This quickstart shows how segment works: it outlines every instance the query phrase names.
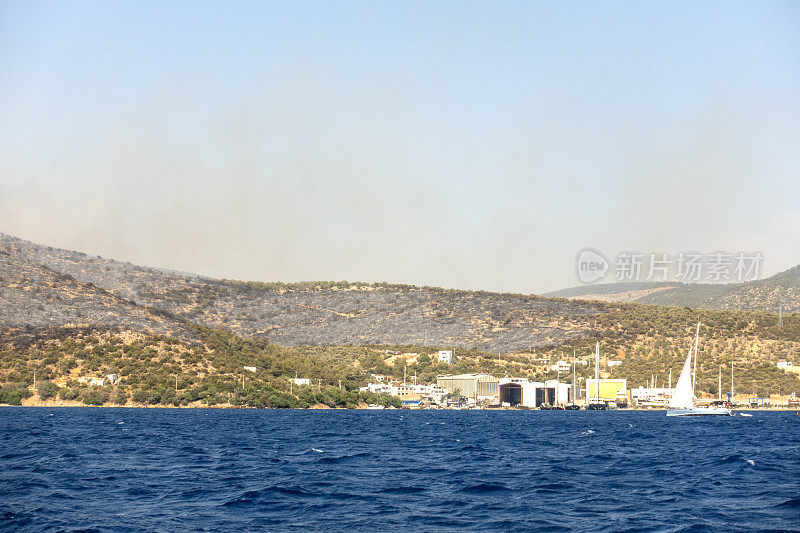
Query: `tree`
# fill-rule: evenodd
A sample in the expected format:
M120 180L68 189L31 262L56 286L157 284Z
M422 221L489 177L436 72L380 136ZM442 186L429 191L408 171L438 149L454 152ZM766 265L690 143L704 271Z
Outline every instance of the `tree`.
M56 397L59 391L59 387L55 384L49 381L44 381L38 385L38 393L41 400L45 400Z
M137 389L132 392L132 400L137 403L141 403L143 404L147 403L150 396L147 391Z
M59 397L63 400L74 400L78 398L79 392L77 388L72 388L64 387L59 390Z
M120 388L117 392L114 399L114 403L118 405L123 405L127 404L128 396L125 390Z
M17 405L21 405L22 396L18 391L7 388L0 387L0 404Z

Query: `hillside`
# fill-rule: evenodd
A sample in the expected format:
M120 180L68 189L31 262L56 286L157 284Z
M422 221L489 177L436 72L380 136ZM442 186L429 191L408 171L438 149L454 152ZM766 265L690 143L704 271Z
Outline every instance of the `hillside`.
M187 340L195 339L195 335L188 330L183 323L156 309L150 309L126 300L96 286L79 282L68 275L52 271L46 267L23 260L0 247L0 325L7 327L21 327L64 326L86 324L108 328L124 327L128 329L170 336Z
M800 312L800 265L767 278L744 283L720 284L694 284L657 282L615 283L581 286L560 290L545 294L544 296L614 302L621 301L670 306L713 309L736 310L752 310L776 312L780 306L784 312Z
M367 343L441 345L468 348L475 347L495 353L507 353L527 347L558 343L585 335L591 328L591 318L602 312L602 305L523 295L451 290L427 287L340 282L278 283L243 282L184 276L70 251L41 246L0 234L0 248L6 256L28 265L40 265L55 273L72 278L89 289L100 288L116 297L212 328L222 328L242 336L264 339L285 346L357 344ZM23 305L13 313L33 314L32 323L59 326L63 321L49 319L49 312ZM161 332L128 323L126 315L120 315L118 325L136 331Z
M703 324L698 390L715 394L718 369L735 364L738 385L762 394L779 391L800 393L800 379L775 368L779 358L800 364L800 315L786 313L780 326L774 313L615 303L384 284L322 282L287 284L218 280L148 268L64 250L53 249L0 234L0 384L0 400L24 401L35 376L64 400L91 403L197 405L304 406L317 404L347 406L380 400L353 392L372 372L402 377L405 371L428 383L439 373L480 372L545 379L556 377L546 362L572 358L573 349L580 360L589 358L596 340L601 340L604 358L623 361L612 375L629 378L630 386L643 385L654 375L663 383L678 373L698 320ZM121 382L96 390L78 380L89 377L102 377L109 373L120 374ZM317 391L293 392L287 378L299 375L316 380ZM436 362L435 351L445 348L456 349L458 363L451 367ZM243 366L256 366L255 374L243 374ZM580 372L585 379L592 370L589 364ZM792 272L784 279L791 289ZM724 372L723 389L730 380Z

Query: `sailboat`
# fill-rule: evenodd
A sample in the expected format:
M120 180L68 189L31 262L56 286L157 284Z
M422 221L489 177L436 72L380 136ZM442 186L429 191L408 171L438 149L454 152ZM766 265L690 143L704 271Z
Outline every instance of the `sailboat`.
M667 416L691 416L716 415L731 416L732 412L728 408L716 406L697 406L695 397L697 354L698 348L700 323L698 321L694 349L694 372L692 369L692 347L690 346L688 354L684 364L678 381L669 402L669 408L667 412Z

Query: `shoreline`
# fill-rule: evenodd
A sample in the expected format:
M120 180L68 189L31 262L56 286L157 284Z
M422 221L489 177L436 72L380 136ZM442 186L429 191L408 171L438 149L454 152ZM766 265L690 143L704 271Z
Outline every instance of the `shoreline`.
M70 400L40 401L29 398L22 401L22 405L0 404L1 407L70 408L117 408L140 409L202 409L257 410L261 409L272 410L297 410L301 411L314 410L372 410L381 411L385 410L398 411L469 411L473 410L480 411L537 411L541 409L495 408L465 409L424 409L418 408L404 409L400 408L388 409L370 409L365 405L352 408L340 407L330 407L323 404L319 404L306 408L265 408L242 406L237 406L230 404L206 405L197 403L183 406L165 405L152 405L130 402L124 405L113 404L95 405L88 405L81 402ZM758 408L732 408L732 412L800 412L800 407L760 407ZM668 409L634 408L626 408L597 411L599 412L631 411L640 412L653 412L664 411Z

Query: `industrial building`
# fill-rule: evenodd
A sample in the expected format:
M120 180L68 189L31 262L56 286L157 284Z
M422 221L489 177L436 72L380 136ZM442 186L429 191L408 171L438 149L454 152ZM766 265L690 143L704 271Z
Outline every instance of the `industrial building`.
M587 403L594 402L617 402L618 400L627 402L627 394L626 379L595 379L591 378L586 380L586 395Z
M517 406L522 404L522 391L523 385L519 383L509 382L499 385L499 400L501 405L506 404L510 406Z
M444 388L447 392L451 394L458 390L462 396L479 400L490 400L498 398L499 394L499 381L496 377L486 374L463 374L459 375L446 375L437 377L437 386Z
M555 380L549 380L543 383L514 378L506 378L499 387L499 400L501 404L507 404L511 406L521 406L535 408L546 405L548 406L563 405L572 401L571 392L571 387L569 383L562 383Z

